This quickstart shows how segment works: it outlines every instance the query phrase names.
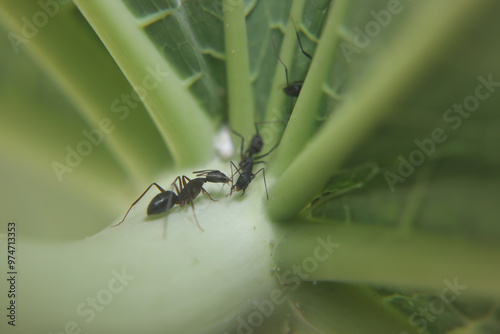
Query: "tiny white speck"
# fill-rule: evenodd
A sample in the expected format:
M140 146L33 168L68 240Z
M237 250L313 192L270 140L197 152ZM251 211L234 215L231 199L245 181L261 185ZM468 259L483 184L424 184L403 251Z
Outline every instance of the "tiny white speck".
M234 152L234 148L233 144L231 140L229 129L227 126L223 126L220 130L215 136L214 141L214 146L216 150L223 159L229 159L233 156Z

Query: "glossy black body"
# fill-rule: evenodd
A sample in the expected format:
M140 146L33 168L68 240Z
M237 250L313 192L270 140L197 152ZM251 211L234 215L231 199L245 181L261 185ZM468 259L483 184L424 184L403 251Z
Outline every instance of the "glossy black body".
M263 140L259 133L257 132L252 138L249 146L245 152L245 157L250 157L258 153L262 150L263 144L264 146Z
M266 196L267 194L267 188L265 180L265 175L264 168L262 168L255 173L253 173L253 164L264 163L263 161L256 161L270 154L277 146L279 142L265 154L256 157L255 154L260 152L264 144L261 136L260 136L256 126L256 135L252 137L250 144L245 153L243 153L244 139L242 135L233 130L233 133L241 138L240 155L241 160L237 168L232 161L231 164L236 168L236 172L232 174L239 173L240 175L235 183L231 188L231 195L233 191L242 191L242 197L248 186L258 173L262 171L264 176L264 182L266 189Z
M156 195L151 201L148 206L147 211L147 216L154 215L163 213L171 209L175 205L179 203L179 198L174 192L170 191L165 191Z
M242 191L242 197L245 192L246 189L256 174L252 174L253 167L254 163L253 159L249 158L240 162L238 170L239 170L240 175L237 180L235 185L233 185L232 190L238 191Z
M149 190L152 186L156 186L160 193L155 196L150 202L147 209L147 216L155 215L167 212L169 210L176 205L183 206L186 204L191 204L194 213L193 201L202 191L213 201L214 201L202 186L207 182L216 183L228 183L232 180L223 173L217 170L203 170L203 171L194 172L200 174L196 176L205 176L203 177L199 177L192 180L184 175L182 177L178 176L171 185L175 187L176 193L169 190L166 191L157 184L153 183L148 187L136 201L130 206L122 220L118 223L111 226L114 227L121 224L125 219L132 208ZM176 183L178 180L179 186ZM196 222L199 226L197 219Z

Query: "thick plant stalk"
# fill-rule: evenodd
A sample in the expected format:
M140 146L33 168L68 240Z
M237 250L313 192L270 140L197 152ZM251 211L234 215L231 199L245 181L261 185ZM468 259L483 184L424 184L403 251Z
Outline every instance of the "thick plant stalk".
M243 1L229 2L231 1L223 1L225 42L227 69L228 94L229 116L229 124L232 129L237 131L248 139L255 131L253 125L254 105L254 101L250 78L250 69L248 51L247 34Z
M282 138L282 143L278 149L271 172L277 175L282 174L288 167L314 133L316 126L316 113L320 105L323 92L322 87L336 58L338 50L338 45L341 40L338 34L339 28L343 23L350 7L350 0L342 0L334 2L331 6L320 41L313 58L305 81L299 97Z
M142 27L144 23L133 16L123 2L116 2L87 0L83 1L74 1L86 17L128 79L134 87L143 87L144 103L169 149L177 166L181 167L208 160L213 154L211 140L215 130L213 124L189 91L189 82L185 82L177 75L175 70L158 51L146 34Z
M455 34L458 27L469 18L470 13L478 10L484 6L482 2L457 1L451 10L446 2L417 3L418 7L393 46L380 56L380 61L365 78L340 108L325 123L316 135L288 167L271 190L271 202L268 211L274 220L288 220L294 216L318 193L335 170L339 169L347 157L360 142L386 117L392 112L396 112L395 103L412 88L441 50L445 48ZM277 160L285 154L287 146L294 146L294 141L282 140L285 149L281 147ZM430 22L435 26L427 29L436 32L430 36L419 28L426 22Z

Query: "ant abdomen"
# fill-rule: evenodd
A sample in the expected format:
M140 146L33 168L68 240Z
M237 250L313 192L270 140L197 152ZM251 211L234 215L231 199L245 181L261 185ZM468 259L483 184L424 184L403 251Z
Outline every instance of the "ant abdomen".
M302 80L300 83L292 84L289 85L283 88L283 92L288 96L293 97L298 97L300 93L302 86Z
M148 206L147 211L147 216L153 215L160 214L165 212L172 208L176 204L178 204L179 200L178 196L174 192L170 191L165 191L156 195L151 201Z
M257 133L256 135L252 137L250 144L246 152L247 155L250 156L254 155L260 152L264 144L261 136Z

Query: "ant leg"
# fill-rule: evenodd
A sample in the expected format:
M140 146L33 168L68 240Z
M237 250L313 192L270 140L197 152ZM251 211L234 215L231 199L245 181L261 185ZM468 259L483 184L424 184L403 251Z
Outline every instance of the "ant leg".
M201 191L206 195L210 198L209 199L215 202L217 202L217 200L214 200L206 190L202 187L201 186Z
M306 52L304 51L300 38L299 34L294 21L291 15L289 15L290 18L294 26L294 31L295 29L296 34L299 44L301 50L304 55L311 60L312 60L312 56Z
M232 170L232 166L233 166L236 168L236 172L233 174L231 169L231 171L232 175L232 176L237 173L240 173L241 175L240 168L235 165L232 161L230 161L231 167L231 168Z
M231 161L230 160L231 172L232 176L231 177L231 184L232 182L231 190L229 196L233 195L232 194L233 186L234 184L233 180L234 174L238 173L240 173L241 176L241 174L240 169ZM233 173L232 169L233 165L236 169L236 171L237 172Z
M262 168L259 170L254 174L253 173L252 180L261 170L263 173L263 178L265 186L267 200L269 200L268 192L267 187L265 176L265 170L266 169Z
M193 201L191 201L191 205L193 213L196 223L198 227L202 232L204 231L199 224L195 213Z
M136 201L134 201L127 211L125 215L122 220L118 223L114 225L110 226L113 227L120 225L125 219L128 214L132 208L147 192L154 184L160 191L160 192L164 192L166 191L162 188L156 183L152 183L140 196Z
M192 180L187 177L188 176L183 175L182 177L182 181L183 187L187 187L185 186Z
M256 135L259 136L260 136L259 131L257 125L257 124L261 122L254 122L254 126L256 131Z
M229 194L230 197L232 194L232 190L234 185L233 178L234 174L233 173L233 168L232 168L234 164L231 160L230 162L231 174L231 185L232 183L230 190L230 192L227 196L226 194L226 198Z
M234 134L241 138L240 154L240 158L243 154L244 140L244 137L240 134L234 130L231 130Z
M287 67L282 60L276 48L274 41L274 37L273 35L272 42L272 46L275 53L279 61L283 66L285 70L286 82L286 86L287 88L290 87L288 70ZM292 112L293 106L293 102L291 98L290 99L290 113Z
M163 239L166 240L166 236L167 224L167 216L165 216L165 220L163 234Z
M254 157L254 160L257 160L264 157L268 155L279 145L280 141L278 141L268 152L262 155Z
M173 183L172 182L171 187L174 186L178 196L179 196L180 192L181 190L182 192L183 187L182 185L180 176L177 176ZM179 188L176 183L178 180L179 184ZM180 191L179 189L180 186Z
M285 70L286 80L287 87L290 86L289 83L289 79L287 66L284 63L280 57L274 42L274 37L273 35L272 42L272 46L275 53L279 61L283 66Z
M166 240L167 223L168 215L166 215L165 218L163 234L163 239ZM172 202L172 197L170 197L167 204L167 208L170 208L171 200ZM174 205L176 204L175 202Z

